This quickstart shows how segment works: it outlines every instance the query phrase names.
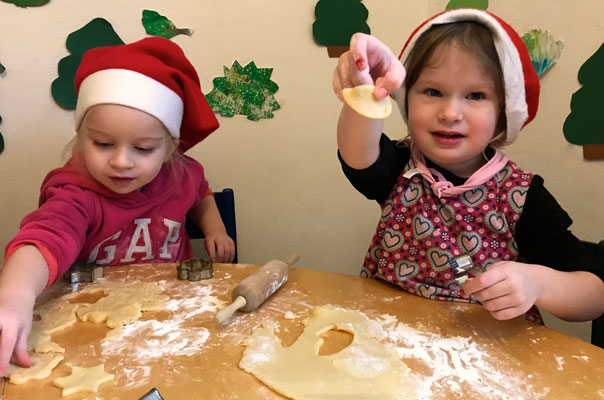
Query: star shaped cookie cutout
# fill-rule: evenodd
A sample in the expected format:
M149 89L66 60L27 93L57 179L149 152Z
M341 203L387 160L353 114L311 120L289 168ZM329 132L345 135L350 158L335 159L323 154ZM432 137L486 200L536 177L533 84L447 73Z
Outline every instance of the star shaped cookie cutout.
M73 366L71 375L55 379L54 384L63 389L62 394L63 397L79 392L90 392L97 393L99 386L103 383L110 381L114 379L114 375L104 371L104 363L96 366L87 368L83 367Z

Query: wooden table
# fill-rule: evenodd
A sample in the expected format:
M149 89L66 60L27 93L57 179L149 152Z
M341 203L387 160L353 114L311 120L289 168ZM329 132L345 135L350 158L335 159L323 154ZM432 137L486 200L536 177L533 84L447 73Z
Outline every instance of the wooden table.
M5 383L3 400L59 399L61 390L51 383L55 378L70 374L68 365L91 366L104 361L106 371L115 374L115 380L102 385L98 394L76 394L69 396L69 400L83 399L136 400L155 386L166 400L209 399L283 399L278 394L238 367L244 348L241 343L263 320L273 320L279 328L277 335L287 347L303 330L302 320L309 308L317 305L332 304L349 309L355 309L382 323L403 360L417 377L420 389L418 397L429 399L495 399L499 398L604 399L604 350L577 339L519 318L503 322L494 320L478 305L427 300L411 295L380 281L333 273L297 268L291 270L288 282L257 311L247 314L239 313L229 326L218 326L213 319L216 310L227 304L232 288L259 266L240 264L215 264L213 279L198 282L178 281L174 264L158 264L132 267L113 267L104 269L107 280L156 281L170 297L165 310L145 313L137 325L140 329L117 339L110 349L100 344L108 329L102 324L80 322L53 336L53 340L66 348L65 359L53 372L49 378L20 385ZM339 348L350 340L349 335L333 332L326 339L328 351ZM65 284L56 284L40 297L40 304L70 291Z

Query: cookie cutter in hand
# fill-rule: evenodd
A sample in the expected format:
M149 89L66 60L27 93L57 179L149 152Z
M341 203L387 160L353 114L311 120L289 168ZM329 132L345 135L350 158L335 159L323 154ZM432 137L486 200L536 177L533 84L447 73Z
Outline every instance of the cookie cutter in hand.
M487 271L482 265L477 263L475 265L472 261L471 257L467 255L463 255L458 257L453 258L450 262L453 271L454 279L459 286L463 286L467 281L470 277L469 275L477 276L482 273Z

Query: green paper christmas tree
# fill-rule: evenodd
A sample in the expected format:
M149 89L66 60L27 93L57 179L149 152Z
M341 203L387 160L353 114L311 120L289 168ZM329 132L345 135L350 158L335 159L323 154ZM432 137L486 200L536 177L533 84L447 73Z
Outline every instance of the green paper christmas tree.
M335 58L340 56L344 52L348 50L350 40L353 34L359 32L370 34L370 29L366 22L368 15L368 9L362 4L361 0L319 0L315 8L315 21L313 24L313 34L315 41L319 44L327 47L329 57Z
M602 94L604 90L604 43L599 48L580 68L578 74L578 79L582 87L573 94L570 105L571 111L564 122L563 129L566 140L570 143L583 146L585 159L604 159L604 98Z
M273 112L281 107L274 97L275 92L280 88L270 78L273 68L257 68L253 61L243 67L235 60L231 68L224 66L224 77L217 77L213 79L214 88L206 97L213 111L225 117L231 117L237 114L246 115L248 120L257 121L263 118L274 118Z
M75 74L81 62L83 54L90 49L98 47L120 45L124 43L114 30L112 26L107 20L100 18L95 18L79 30L75 31L68 35L66 42L66 47L71 54L61 59L58 65L58 72L59 76L52 82L51 89L52 96L59 105L66 109L75 109L77 99L74 86Z
M50 1L51 0L0 0L6 3L11 3L19 7L25 8L28 7L36 7L44 5Z
M446 7L446 10L454 9L459 8L473 8L485 10L488 8L488 0L450 0Z
M186 28L178 28L166 17L155 11L149 10L143 10L142 15L142 23L148 35L150 35L162 37L167 39L171 39L175 36L182 34L190 36L193 34L193 30Z

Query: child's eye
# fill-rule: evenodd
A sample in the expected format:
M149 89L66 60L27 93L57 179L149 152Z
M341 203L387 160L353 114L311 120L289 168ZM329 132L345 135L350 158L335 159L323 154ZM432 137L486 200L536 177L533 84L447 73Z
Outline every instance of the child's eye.
M442 96L441 92L437 90L432 88L429 88L425 90L425 94L432 97L438 97Z
M481 100L485 98L484 94L479 92L473 92L468 95L467 98L471 100Z
M155 149L156 148L150 147L146 147L136 146L135 149L140 152L143 153L152 153Z
M93 144L98 147L105 148L111 147L112 145L111 143L99 141L93 141Z

